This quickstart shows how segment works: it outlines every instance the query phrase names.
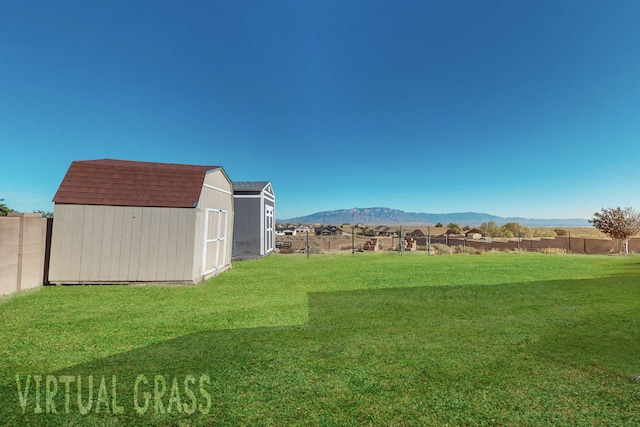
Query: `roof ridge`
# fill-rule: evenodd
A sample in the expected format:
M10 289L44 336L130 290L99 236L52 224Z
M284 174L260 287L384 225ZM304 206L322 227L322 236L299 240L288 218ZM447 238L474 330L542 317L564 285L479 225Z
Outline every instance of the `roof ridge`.
M71 162L74 163L114 163L124 165L138 166L139 167L147 165L150 166L167 166L184 167L205 168L209 168L213 169L222 167L221 166L215 165L204 165L190 164L180 163L158 162L143 161L131 160L115 159L111 158L101 158L103 159L82 160L76 161Z

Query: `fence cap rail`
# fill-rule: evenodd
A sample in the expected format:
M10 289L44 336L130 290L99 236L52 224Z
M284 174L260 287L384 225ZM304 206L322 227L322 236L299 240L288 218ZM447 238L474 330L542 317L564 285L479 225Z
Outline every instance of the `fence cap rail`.
M13 212L9 212L7 215L7 217L26 217L41 218L43 214L39 213L25 213Z

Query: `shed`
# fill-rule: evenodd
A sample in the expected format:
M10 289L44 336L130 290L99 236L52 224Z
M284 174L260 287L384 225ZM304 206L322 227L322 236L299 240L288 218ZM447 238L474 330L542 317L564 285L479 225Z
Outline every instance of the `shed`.
M197 283L231 268L231 236L233 228L233 207L232 184L222 167L128 161L108 159L73 162L54 197L54 211L49 276L50 283L129 283L140 282Z
M275 240L275 194L270 182L261 181L259 182L233 182L234 209L235 213L233 233L233 260L241 260L252 259L266 256L274 252Z

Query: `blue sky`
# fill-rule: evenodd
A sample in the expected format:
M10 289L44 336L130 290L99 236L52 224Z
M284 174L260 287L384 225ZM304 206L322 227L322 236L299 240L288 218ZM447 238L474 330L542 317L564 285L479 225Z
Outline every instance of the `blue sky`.
M437 213L476 211L498 215L537 218L589 218L602 207L640 207L640 24L639 0L467 1L309 1L40 1L0 1L0 195L10 207L21 211L54 210L51 201L71 161L105 158L161 162L222 165L233 181L270 180L277 192L277 218L289 218L319 211L357 207L390 207L407 211Z

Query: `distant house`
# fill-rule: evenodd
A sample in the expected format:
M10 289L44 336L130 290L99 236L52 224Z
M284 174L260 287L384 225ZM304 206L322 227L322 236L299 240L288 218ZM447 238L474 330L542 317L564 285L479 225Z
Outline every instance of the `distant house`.
M315 234L319 236L324 236L331 235L331 233L326 226L315 226L314 229Z
M340 235L343 233L342 232L338 227L334 226L319 226L314 228L314 231L316 235L323 236L329 236Z
M259 182L233 182L233 189L234 206L235 214L233 244L233 260L242 260L263 257L273 253L275 245L275 229L274 224L275 202L275 194L270 182L263 181Z
M344 223L338 227L343 233L349 233L349 234L353 231L351 230L355 230L355 226L352 225L348 223Z
M296 229L292 227L277 227L276 230L275 234L278 236L295 236L297 233L297 229Z
M420 229L416 229L410 233L409 233L405 236L414 238L419 237L425 237L425 234Z
M59 284L159 282L170 283L197 283L231 268L231 251L234 214L231 182L222 167L143 162L104 159L72 162L53 200L55 220L53 224L49 276L49 282Z
M378 226L373 229L373 234L379 236L384 237L392 235L396 233L389 227L385 226Z
M482 235L481 231L475 228L472 229L465 232L465 236L469 239L474 240L478 240L482 239Z
M307 226L297 226L295 229L295 233L299 233L303 234L311 232L310 228Z

